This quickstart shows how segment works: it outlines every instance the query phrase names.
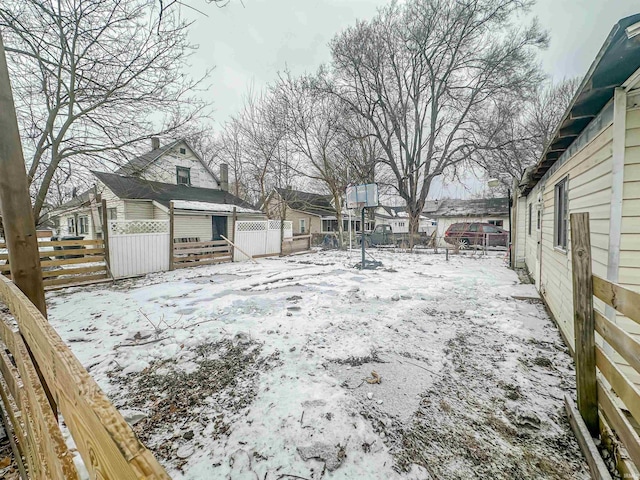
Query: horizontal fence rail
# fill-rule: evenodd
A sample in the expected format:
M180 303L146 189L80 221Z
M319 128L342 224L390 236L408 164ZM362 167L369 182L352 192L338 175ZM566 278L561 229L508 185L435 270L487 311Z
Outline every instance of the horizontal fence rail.
M102 239L88 240L68 240L50 241L39 239L38 246L45 287L69 286L105 280L109 279L109 273L105 255L105 245ZM10 278L11 265L9 263L9 255L6 251L7 245L0 241L0 273Z
M218 241L196 242L174 242L172 254L172 267L173 269L227 262L233 261L232 252L232 247L224 240L216 240Z
M130 480L141 479L169 479L169 475L138 439L124 419L44 317L17 287L6 277L0 276L0 302L6 304L17 325L18 331L8 315L0 314L0 396L8 415L20 454L25 459L29 479L79 479L78 472L44 390L49 391L75 443L90 477L94 479ZM42 384L29 352L40 369Z

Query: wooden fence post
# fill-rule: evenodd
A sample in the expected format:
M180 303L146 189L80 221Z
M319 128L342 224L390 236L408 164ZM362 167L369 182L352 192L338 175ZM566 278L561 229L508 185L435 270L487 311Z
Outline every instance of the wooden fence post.
M109 246L109 227L107 209L107 203L105 199L101 199L102 213L102 234L104 246L105 253L104 255L107 268L107 272L111 275L110 255Z
M575 355L577 398L578 408L592 436L599 437L599 429L596 372L595 323L593 308L593 285L589 219L589 213L578 213L570 215L571 233L571 250L573 289L575 345Z
M46 306L35 223L32 209L24 160L4 49L0 35L0 113L0 174L0 203L2 210L3 222L12 280L46 318Z
M12 281L27 297L46 319L47 314L37 234L31 203L23 153L2 38L0 33L0 209L3 219L3 225ZM57 420L57 406L46 383L42 379L42 373L29 348L30 354L43 385L53 412Z
M170 225L170 229L169 236L170 234L169 243L169 271L174 270L174 205L173 201L170 201L169 215Z
M235 251L235 247L233 243L234 241L235 243L235 233L237 218L237 209L234 205L233 209L232 218L232 230L230 234L232 243L231 250L231 254L232 262L234 261Z

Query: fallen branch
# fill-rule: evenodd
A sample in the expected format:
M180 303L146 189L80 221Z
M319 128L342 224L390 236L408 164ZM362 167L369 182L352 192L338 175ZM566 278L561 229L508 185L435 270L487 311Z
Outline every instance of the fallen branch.
M170 337L160 337L162 338L157 338L149 341L136 343L125 344L121 344L114 346L114 350L115 349L122 347L129 347L140 346L158 342L166 339Z
M414 363L406 361L401 361L399 360L400 363L406 363L422 369L431 373L434 375L437 375L437 373L429 369Z

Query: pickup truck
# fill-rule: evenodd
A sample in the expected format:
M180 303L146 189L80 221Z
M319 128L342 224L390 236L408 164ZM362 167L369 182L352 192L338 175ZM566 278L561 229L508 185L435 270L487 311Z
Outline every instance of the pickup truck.
M382 224L384 225L377 225L372 232L365 232L364 237L365 247L375 246L392 246L405 248L409 246L409 233L394 233L391 226ZM425 233L415 235L414 245L426 243L429 239L426 233Z

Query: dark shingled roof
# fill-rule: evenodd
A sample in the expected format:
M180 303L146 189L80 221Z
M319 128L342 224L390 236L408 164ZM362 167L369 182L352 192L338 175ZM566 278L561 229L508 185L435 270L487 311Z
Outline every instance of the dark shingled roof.
M135 177L93 171L92 173L118 197L124 199L152 200L168 207L171 200L193 201L234 205L247 208L256 209L256 207L226 191L157 182L150 181Z
M424 214L434 217L456 217L460 216L465 217L498 216L507 216L509 208L509 198L481 199L464 200L458 199L447 199L431 201L427 201L423 210Z
M580 135L597 115L613 97L615 88L621 86L640 66L640 41L637 37L629 38L626 32L627 28L640 22L640 13L622 19L614 26L589 69L545 150L538 162L531 170L527 171L520 184L523 195L527 195L544 175Z
M318 216L324 216L335 215L336 212L331 203L331 196L306 192L290 189L276 188L277 192L289 208Z

